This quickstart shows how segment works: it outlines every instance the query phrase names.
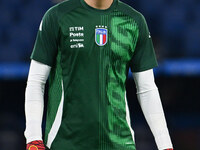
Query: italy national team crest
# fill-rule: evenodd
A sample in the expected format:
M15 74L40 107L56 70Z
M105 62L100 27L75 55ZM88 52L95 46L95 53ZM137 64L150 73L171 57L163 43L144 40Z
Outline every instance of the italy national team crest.
M104 46L107 42L108 38L108 33L107 26L97 26L97 28L95 30L95 38L96 44L100 46Z

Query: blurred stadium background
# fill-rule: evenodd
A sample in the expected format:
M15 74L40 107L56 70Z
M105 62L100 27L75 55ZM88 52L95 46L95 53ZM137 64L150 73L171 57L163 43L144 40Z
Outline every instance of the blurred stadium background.
M200 98L199 94L200 88L200 0L122 0L131 5L136 9L143 13L147 20L153 39L154 44L159 62L160 67L155 69L156 78L156 82L158 86L165 111L168 124L175 150L200 150ZM21 150L25 149L25 140L23 134L25 127L24 104L24 96L26 81L30 60L29 58L32 50L41 18L48 8L58 2L58 0L51 1L47 0L0 0L0 90L0 150ZM138 150L156 150L155 142L142 114L136 98L134 83L130 75L127 85L129 106L131 111L132 125L136 133L136 141Z

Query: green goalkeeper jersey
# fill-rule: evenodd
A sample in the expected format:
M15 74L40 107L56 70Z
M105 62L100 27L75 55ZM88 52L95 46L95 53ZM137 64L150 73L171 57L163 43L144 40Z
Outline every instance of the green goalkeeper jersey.
M51 70L49 80L49 96L47 110L47 115L45 133L45 144L52 150L135 150L134 133L131 127L128 107L126 97L126 89L125 85L128 74L129 68L134 72L141 72L155 67L157 64L152 42L145 19L141 14L129 6L117 0L115 0L109 8L105 10L101 10L91 7L83 0L69 0L58 4L47 11L41 22L33 52L31 58L44 64L51 66Z

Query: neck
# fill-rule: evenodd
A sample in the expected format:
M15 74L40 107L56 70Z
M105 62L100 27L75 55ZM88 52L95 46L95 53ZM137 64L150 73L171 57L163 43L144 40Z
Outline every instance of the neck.
M88 5L94 8L99 9L103 9L101 10L107 9L112 5L113 1L114 0L84 0Z

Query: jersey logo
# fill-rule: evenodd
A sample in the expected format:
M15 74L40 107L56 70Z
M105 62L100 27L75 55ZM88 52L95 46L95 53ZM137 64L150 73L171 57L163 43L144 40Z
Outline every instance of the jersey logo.
M96 26L95 33L95 39L96 43L98 46L102 46L106 45L106 44L108 40L108 31L107 26Z
M149 38L151 38L151 33L149 31Z

